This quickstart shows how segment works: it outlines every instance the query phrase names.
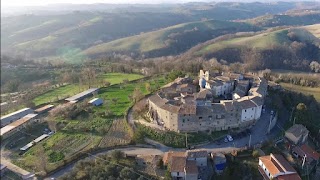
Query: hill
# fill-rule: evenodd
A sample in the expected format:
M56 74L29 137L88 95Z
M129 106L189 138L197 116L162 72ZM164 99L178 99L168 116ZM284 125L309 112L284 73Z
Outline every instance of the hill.
M189 21L187 17L183 15L168 13L110 13L88 12L76 12L72 13L59 15L22 15L20 16L1 18L1 46L2 52L14 54L26 54L30 57L60 56L65 50L78 49L85 49L97 43L106 42L116 39L134 35L142 32L154 30Z
M320 24L313 24L315 25L304 26L303 28L307 30L315 36L315 37L320 38Z
M309 25L313 24L320 23L320 10L302 10L298 11L291 11L287 13L274 15L266 15L257 17L252 19L244 20L241 22L246 22L253 25L263 27L287 26L296 26Z
M228 63L241 62L246 63L249 69L276 68L280 67L289 69L296 68L302 70L308 67L309 63L313 60L317 60L320 61L320 48L315 44L319 43L319 39L303 28L285 28L287 29L271 30L260 33L245 33L241 35L236 35L224 38L209 41L189 50L186 54L192 57L203 57L207 59L214 57L218 59L225 59Z
M121 39L110 42L97 45L89 48L84 51L83 50L83 54L93 57L109 54L115 52L119 53L130 54L134 53L138 55L142 55L148 57L152 57L170 55L177 54L182 52L188 49L197 44L219 36L225 34L246 31L253 31L257 30L257 28L248 24L214 20L207 20L181 24L173 26L156 31L146 33L139 35Z

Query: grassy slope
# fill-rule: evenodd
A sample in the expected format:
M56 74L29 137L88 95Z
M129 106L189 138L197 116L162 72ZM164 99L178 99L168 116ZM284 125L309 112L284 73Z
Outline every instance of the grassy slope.
M306 13L302 12L294 13L290 13L278 15L266 15L257 17L252 19L245 20L242 22L246 22L256 26L265 27L285 26L290 26L305 25L309 25L317 23L320 23L320 11L313 11L315 12Z
M303 28L307 30L315 36L315 37L320 38L320 24L313 24L315 25L304 26Z
M215 52L225 48L239 48L244 46L257 48L260 49L266 49L272 46L273 45L283 44L284 43L289 42L289 40L286 35L289 32L286 30L278 30L280 31L276 31L269 33L264 33L257 35L248 37L244 37L236 38L219 42L205 46L195 53L195 55L203 55L203 54Z
M220 31L230 28L235 28L244 29L252 27L246 24L240 23L225 22L223 21L208 20L210 21L203 21L188 23L181 24L173 26L156 31L143 34L126 38L120 39L107 43L100 44L96 46L91 47L85 50L83 53L89 55L94 55L109 52L116 51L120 51L118 52L124 51L144 53L152 51L170 47L170 43L165 41L173 40L174 42L176 38L171 38L178 33L186 33L187 31L191 31L197 28L193 33L187 33L187 36L183 37L186 38L193 35L197 32Z
M84 90L87 87L80 87L80 89L79 90L79 86L74 84L70 84L65 86L54 89L50 91L35 98L33 101L36 105L44 104L44 103L56 101L58 99L62 99L71 96L80 92ZM102 78L111 83L111 85L121 83L124 79L128 79L129 81L139 79L143 77L142 75L136 74L130 74L112 73L107 73L97 78Z
M288 90L302 93L308 95L313 95L318 102L320 102L320 90L319 86L318 88L305 87L297 85L295 85L288 83L280 83L280 85L284 88Z

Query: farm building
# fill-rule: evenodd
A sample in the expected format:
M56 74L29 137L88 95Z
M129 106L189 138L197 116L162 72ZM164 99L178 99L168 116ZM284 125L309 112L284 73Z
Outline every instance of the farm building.
M212 156L214 163L215 167L215 171L218 173L222 173L226 166L226 158L224 154L220 153L215 153L217 154L212 154Z
M95 106L99 106L103 104L103 100L100 98L95 98L91 100L87 103L94 105Z
M45 113L51 110L52 108L53 110L54 105L48 105L44 106L35 110L36 113L40 114Z
M34 118L38 115L36 114L29 114L17 120L12 123L5 126L1 128L1 133L0 133L2 138L4 139L9 137L16 132L25 127L29 124L35 121L36 119Z
M73 96L66 99L65 100L71 103L75 103L84 99L85 98L90 96L94 94L92 93L98 92L99 88L91 88L87 90Z
M44 134L35 139L31 142L19 149L22 151L25 151L32 147L34 144L38 143L44 139L50 136L48 134Z
M1 117L1 127L3 127L25 116L27 116L25 115L35 112L32 109L28 108L23 108L23 109L16 111L7 115Z

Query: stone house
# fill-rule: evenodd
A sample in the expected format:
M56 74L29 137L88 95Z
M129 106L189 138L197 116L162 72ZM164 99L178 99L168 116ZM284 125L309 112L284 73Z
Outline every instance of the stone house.
M291 142L296 145L305 143L308 137L309 133L308 129L304 126L300 124L296 124L291 127L285 132L285 137Z

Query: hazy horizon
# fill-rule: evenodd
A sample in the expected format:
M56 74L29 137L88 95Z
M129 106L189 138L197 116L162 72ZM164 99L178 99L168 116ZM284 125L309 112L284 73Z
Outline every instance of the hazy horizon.
M304 1L302 0L174 0L176 1L168 0L154 0L150 2L151 1L143 0L115 0L111 1L101 0L45 0L47 1L39 0L30 0L26 1L22 0L2 0L1 2L1 6L2 8L7 7L14 7L35 6L44 6L58 4L94 4L98 3L109 4L175 4L179 3L198 2L231 2L229 1L236 2L263 2L268 3L266 2L285 1ZM319 1L317 0L309 0L312 1Z

